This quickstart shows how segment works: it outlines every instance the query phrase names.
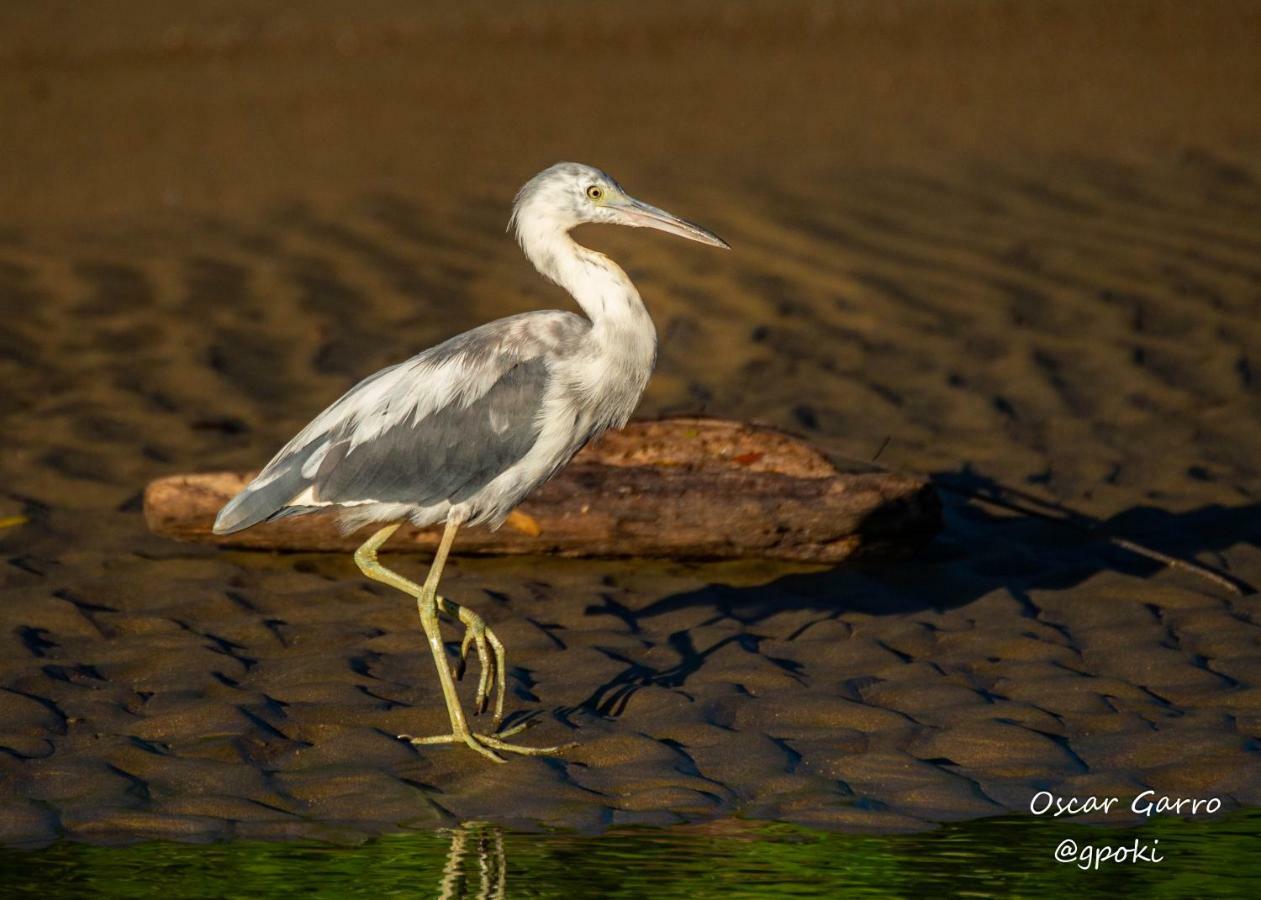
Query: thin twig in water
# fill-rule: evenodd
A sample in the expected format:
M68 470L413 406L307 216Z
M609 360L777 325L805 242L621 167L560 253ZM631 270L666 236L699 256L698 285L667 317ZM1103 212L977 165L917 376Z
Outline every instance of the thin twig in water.
M875 463L887 447L891 441L891 435L885 437L878 449L872 457L870 462Z

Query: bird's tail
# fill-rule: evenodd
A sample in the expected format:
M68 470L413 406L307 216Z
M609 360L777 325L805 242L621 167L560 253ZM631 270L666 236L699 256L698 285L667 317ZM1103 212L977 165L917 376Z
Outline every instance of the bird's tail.
M270 465L219 511L213 526L213 533L219 535L231 534L284 515L291 509L289 502L307 486L310 480L302 475L302 466L310 452L310 448L304 448L305 452L300 452Z
M247 487L230 500L219 512L213 526L213 534L226 535L241 531L265 520L275 512L274 508L264 509L272 506L258 495L263 492L254 491Z

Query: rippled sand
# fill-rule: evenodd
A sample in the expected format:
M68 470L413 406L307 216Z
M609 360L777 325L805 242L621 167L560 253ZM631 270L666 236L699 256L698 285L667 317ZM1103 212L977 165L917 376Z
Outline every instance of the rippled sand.
M0 103L22 127L0 166L7 217L0 233L1 518L29 518L0 530L0 838L342 836L467 819L591 828L744 815L858 830L919 830L939 821L1026 810L1032 791L1130 796L1143 789L1261 804L1261 606L1036 519L996 514L949 495L948 530L916 564L873 570L456 559L446 591L483 612L510 648L509 707L536 716L531 742L580 741L565 761L520 760L491 769L469 752L410 749L392 736L441 730L440 696L407 599L361 580L348 557L235 553L180 546L146 535L137 500L148 479L177 471L253 467L359 376L493 316L567 302L532 273L502 229L513 190L540 166L567 156L606 166L635 194L713 227L737 248L727 255L642 232L583 231L579 237L624 262L656 317L663 348L643 412L701 412L780 423L850 457L934 473L948 486L1010 485L1104 518L1117 532L1260 583L1261 172L1255 160L1256 16L1248 4L1110 4L1056 4L753 5L731 14L684 2L577 19L579 6L527 7L494 20L369 3L347 24L323 5L267 16L229 5L216 12L48 22L29 10L0 15Z

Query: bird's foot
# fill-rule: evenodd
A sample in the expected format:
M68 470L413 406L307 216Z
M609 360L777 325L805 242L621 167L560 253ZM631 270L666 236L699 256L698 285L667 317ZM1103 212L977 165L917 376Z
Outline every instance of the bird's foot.
M529 756L553 755L575 746L575 742L552 747L536 748L510 743L503 739L521 732L530 725L526 722L491 735L467 732L421 737L399 735L399 740L406 740L414 746L454 743L463 743L494 762L507 762L499 753L513 753Z
M484 713L489 707L491 694L495 694L495 709L492 719L492 730L497 729L503 717L503 707L506 690L506 654L503 644L482 618L474 611L441 597L436 597L440 607L465 625L466 631L461 646L459 661L455 671L456 680L462 680L466 669L470 647L474 647L478 658L480 671L473 709L476 714Z

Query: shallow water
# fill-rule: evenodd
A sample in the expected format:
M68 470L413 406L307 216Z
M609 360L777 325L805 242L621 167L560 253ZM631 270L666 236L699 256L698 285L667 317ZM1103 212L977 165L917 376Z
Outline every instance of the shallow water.
M1033 897L1068 891L1083 899L1124 895L1226 897L1255 896L1261 885L1256 849L1261 836L1261 812L1252 811L1211 823L1166 819L1135 829L1093 827L1028 817L984 820L911 836L841 835L791 826L727 820L688 829L625 829L597 837L560 833L523 833L475 823L444 831L387 836L355 847L241 842L203 846L163 843L108 847L63 843L39 852L0 851L0 871L7 897L241 897L356 896L677 898L858 896L863 897L955 896ZM1085 849L1134 847L1135 843L1158 862L1090 862ZM1077 848L1058 863L1055 853L1068 840Z

